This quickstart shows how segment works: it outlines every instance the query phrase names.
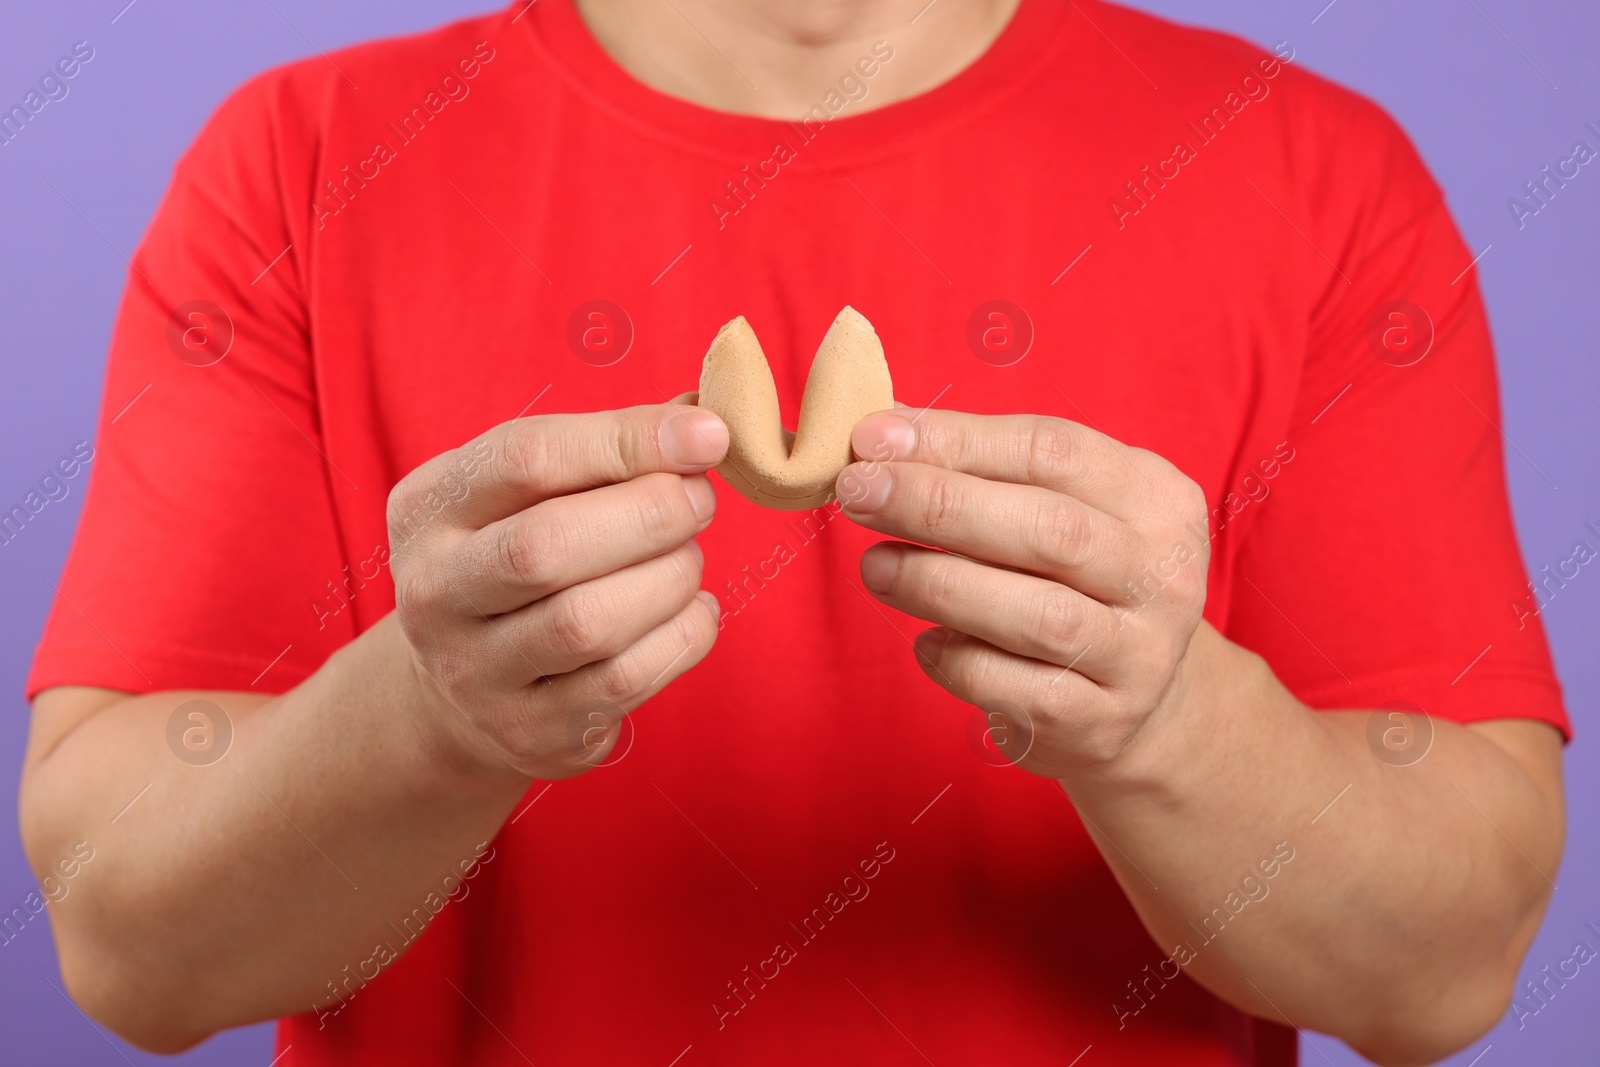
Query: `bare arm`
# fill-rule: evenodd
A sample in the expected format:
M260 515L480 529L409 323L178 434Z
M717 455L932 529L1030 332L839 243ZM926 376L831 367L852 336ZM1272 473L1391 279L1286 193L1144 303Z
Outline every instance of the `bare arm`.
M855 428L856 455L881 458L847 468L837 486L847 515L871 529L949 550L890 543L871 547L862 559L863 583L885 603L940 625L917 638L918 663L934 682L989 712L992 732L1023 768L1061 782L1157 944L1147 971L1127 976L1128 1000L1115 1007L1124 1026L1181 971L1259 1017L1335 1034L1381 1064L1423 1064L1463 1047L1495 1023L1509 1003L1515 974L1547 904L1564 837L1559 734L1541 723L1511 719L1469 727L1435 721L1431 751L1407 766L1381 760L1366 734L1372 711L1316 713L1291 696L1260 658L1228 641L1201 620L1209 543L1201 491L1164 460L1063 420L1026 416L990 418L929 410L914 425L896 414L872 415Z
M62 688L39 694L24 770L20 806L25 847L42 877L81 840L95 851L51 914L67 988L87 1012L137 1045L179 1051L222 1028L330 1006L348 992L342 981L385 945L402 952L401 918L461 882L533 778L571 777L597 764L614 743L620 718L705 656L716 635L716 602L698 590L702 559L691 538L708 524L715 497L702 472L721 458L727 435L714 416L664 406L582 416L551 416L509 422L459 451L488 456L486 472L427 529L406 541L391 535L398 608L284 696L167 692L135 697L105 690ZM183 761L168 746L166 725L175 708L193 698L220 706L235 728L226 756L207 766ZM417 495L438 491L457 454L419 467L390 495L393 513Z
M1367 730L1375 711L1315 712L1294 700L1262 661L1201 624L1180 670L1186 678L1165 722L1155 723L1107 766L1069 775L1062 782L1097 832L1093 836L1162 952L1223 998L1265 1019L1335 1034L1376 1062L1388 1065L1428 1064L1467 1045L1503 1018L1523 959L1548 903L1564 840L1560 735L1544 723L1510 719L1468 726L1433 720L1431 749L1416 763L1394 764L1376 757ZM1126 976L1148 997L1144 973ZM1139 996L1130 995L1122 1010L1140 1012Z
M431 706L411 672L404 637L392 615L336 655L313 677L280 698L229 692L166 692L136 697L100 689L54 688L37 697L21 803L25 843L36 868L47 868L81 839L95 850L63 900L50 908L65 984L84 1010L135 1044L158 1051L177 1051L226 1026L309 1010L333 1000L327 985L397 936L384 925L410 913L465 858L493 834L528 780L484 763L476 769L453 756L443 736L430 736ZM167 719L179 703L196 698L212 701L230 717L236 731L228 755L212 766L184 764L166 746Z

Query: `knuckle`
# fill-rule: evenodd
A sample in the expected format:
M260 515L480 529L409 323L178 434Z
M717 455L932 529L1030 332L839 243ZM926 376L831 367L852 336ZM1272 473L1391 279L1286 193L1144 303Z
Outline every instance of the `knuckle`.
M1087 562L1090 555L1091 528L1086 511L1068 498L1058 496L1035 512L1038 527L1035 532L1036 542L1041 545L1051 562L1070 567L1077 566Z
M641 412L635 417L619 417L613 425L613 435L610 447L610 456L617 469L618 477L625 478L640 472L657 469L661 462L656 416L647 416Z
M922 524L928 532L937 534L948 531L957 522L961 504L961 494L952 479L942 474L935 474L928 481L922 507Z
M421 622L430 622L452 614L458 594L448 575L452 565L446 553L426 551L422 553L391 557L391 571L396 609L403 623L409 626Z
M1158 459L1166 474L1164 481L1168 487L1168 494L1173 514L1177 520L1204 524L1208 519L1209 507L1204 490L1193 480L1165 459Z
M1077 602L1065 589L1055 588L1041 595L1035 613L1035 627L1037 636L1043 647L1060 650L1072 646L1078 639L1082 621Z
M427 478L427 469L426 465L404 476L390 491L387 498L385 512L386 526L391 544L396 552L405 547L426 523L428 516L426 504L427 490L425 486Z
M636 650L629 651L604 661L597 672L595 681L599 696L616 704L626 704L641 692L650 678L641 654Z
M1069 732L1074 734L1078 733L1079 717L1069 705L1057 700L1041 700L1024 708L1028 724L1037 730L1046 733Z
M938 607L950 604L959 596L959 579L957 575L955 560L947 554L941 553L929 558L927 574L924 585L924 593L930 607ZM909 556L902 564L903 569L907 564L911 564L918 554Z
M675 665L686 669L696 661L695 649L704 650L715 635L715 623L711 614L705 611L692 610L694 606L692 602L686 609L679 614L679 629L686 651L683 659Z
M604 613L593 596L573 593L560 599L550 621L551 634L557 646L570 655L581 657L592 656L603 651L608 634L608 628L604 623Z
M1162 490L1163 502L1184 518L1192 518L1207 514L1208 504L1200 486L1167 458L1156 452L1132 446L1123 446L1136 467L1144 472Z
M1115 740L1108 729L1102 726L1086 732L1078 748L1078 755L1081 761L1093 766L1109 763L1121 752L1123 746Z
M1052 418L1041 418L1034 424L1028 444L1028 463L1029 481L1035 484L1041 484L1072 466L1077 450L1077 439L1066 421Z
M1160 591L1163 601L1186 613L1197 612L1205 603L1208 580L1209 548L1208 544L1185 556L1178 563L1176 554L1157 562L1154 572L1160 583Z
M537 746L529 717L516 701L506 701L481 709L473 718L473 725L494 750L513 762L517 762L536 752Z
M411 493L412 475L407 475L399 480L391 489L387 495L385 512L386 526L392 540L406 512Z
M1121 449L1128 460L1142 473L1158 484L1168 481L1174 474L1178 473L1177 468L1159 453L1134 445L1121 444Z
M938 666L939 672L951 681L958 682L972 694L1014 692L1014 680L1003 658L992 654L988 648L962 635L954 635L946 646Z
M703 576L703 565L687 547L682 546L662 557L665 567L661 580L663 587L673 591L684 591L698 588Z
M960 444L949 423L937 417L937 413L931 411L928 418L919 421L916 430L916 452L926 456L951 457ZM891 456L890 459L909 459L909 456Z
M1203 518L1208 514L1208 503L1203 488L1192 479L1182 475L1179 501L1184 517L1188 519Z
M543 586L551 575L555 561L564 556L563 535L559 527L550 523L513 521L502 524L494 540L494 563L501 571L523 585L536 588Z
M681 546L673 555L678 568L675 574L684 584L698 588L704 577L704 557L691 546L692 542Z
M619 705L637 699L657 683L675 676L695 662L694 650L705 645L714 628L705 612L685 609L657 634L671 634L665 643L651 642L647 645L636 646L604 662L597 671L596 684L600 696Z
M549 469L555 457L555 442L547 427L536 417L510 427L501 445L504 459L507 480L517 489L525 488L536 480L538 473Z
M983 444L974 428L964 420L941 423L936 427L923 423L919 425L917 432L918 447L932 456L941 457L943 461L940 465L947 465L958 468L966 466L973 456L981 453Z
M1079 749L1080 755L1091 763L1104 764L1116 759L1134 737L1143 721L1130 702L1125 697L1112 700L1110 710L1096 716L1093 726L1083 733Z
M655 484L637 496L635 516L640 531L651 545L663 542L677 529L680 512L668 494L675 489L669 484ZM680 489L677 496L684 497ZM681 481L674 476L669 477Z
M429 613L434 605L435 594L429 582L418 572L408 567L394 569L394 585L396 609L402 620L419 618Z
M1114 702L1114 709L1104 722L1102 743L1106 751L1106 759L1113 759L1122 752L1138 732L1144 721L1144 717L1131 699L1123 699Z
M465 649L450 642L435 645L427 650L425 665L429 674L446 692L455 693L464 688L476 672L474 657Z

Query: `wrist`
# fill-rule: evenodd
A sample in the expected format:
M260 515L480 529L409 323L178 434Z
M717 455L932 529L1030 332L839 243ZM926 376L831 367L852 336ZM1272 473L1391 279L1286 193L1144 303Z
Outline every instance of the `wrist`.
M424 667L404 633L397 616L392 613L373 627L374 636L382 639L386 647L386 675L398 681L394 706L406 723L422 773L450 792L499 791L506 788L525 789L530 779L513 768L460 714L436 679Z
M1254 719L1273 702L1274 692L1287 697L1263 659L1225 638L1206 622L1199 624L1162 697L1130 741L1116 757L1062 782L1070 791L1113 790L1119 794L1146 793L1175 801L1197 789L1214 788L1217 775L1223 773L1228 752L1237 748L1240 732L1260 728Z

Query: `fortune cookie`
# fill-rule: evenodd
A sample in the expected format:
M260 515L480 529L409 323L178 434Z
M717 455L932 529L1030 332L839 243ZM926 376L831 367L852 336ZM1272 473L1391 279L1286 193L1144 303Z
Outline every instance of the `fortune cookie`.
M852 461L851 430L865 415L894 407L892 383L882 348L871 323L848 305L837 316L822 341L810 368L795 431L791 433L782 426L775 382L769 365L749 323L741 315L721 328L704 359L697 404L717 414L729 428L729 449L718 471L733 488L758 505L785 510L816 508L831 497L837 476Z

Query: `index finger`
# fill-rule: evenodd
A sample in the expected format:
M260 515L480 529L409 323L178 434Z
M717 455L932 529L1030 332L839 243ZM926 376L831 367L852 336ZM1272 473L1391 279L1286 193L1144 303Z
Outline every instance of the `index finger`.
M989 480L1035 486L1070 495L1114 517L1129 520L1140 496L1148 496L1154 485L1142 467L1143 453L1084 425L1061 418L1031 414L988 416L929 409L912 416L909 410L873 413L857 423L852 432L852 449L861 460L883 462L908 461L942 467Z
M664 404L590 413L541 415L504 422L455 451L436 458L415 471L416 486L401 496L432 492L444 498L443 506L424 509L459 528L477 529L553 497L563 496L625 481L653 472L701 474L719 463L727 451L727 428L715 414L692 406ZM402 513L411 501L405 498L397 503Z

